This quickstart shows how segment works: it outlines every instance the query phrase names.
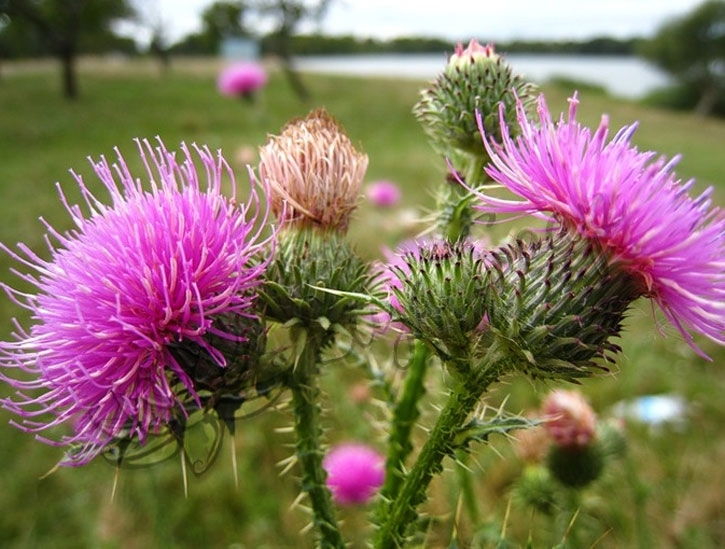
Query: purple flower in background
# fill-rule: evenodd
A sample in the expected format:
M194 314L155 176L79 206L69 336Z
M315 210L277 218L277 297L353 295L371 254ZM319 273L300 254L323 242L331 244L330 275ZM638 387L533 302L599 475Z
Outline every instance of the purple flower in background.
M400 202L401 196L401 191L398 185L390 181L382 180L370 184L367 188L367 198L373 205L381 207L391 207L395 206Z
M694 184L693 180L683 183L672 173L678 157L668 161L652 152L640 152L629 142L637 125L625 126L608 142L608 121L605 116L594 133L576 122L577 95L570 99L569 117L553 122L544 98L539 96L538 121L529 120L521 103L517 105L521 134L514 138L504 129L502 143L493 142L481 123L485 146L493 162L485 170L494 179L521 199L508 200L478 192L481 203L476 207L483 212L529 214L551 221L556 229L562 227L594 243L608 257L611 268L628 275L641 294L654 300L667 318L696 350L690 331L698 332L721 344L725 342L725 219L719 209L711 207L710 188L694 199L688 194Z
M234 97L243 97L249 99L253 97L254 93L265 86L268 80L268 76L265 70L260 64L248 62L242 63L235 63L224 68L219 75L217 83L219 91L224 95Z
M259 283L265 264L251 259L268 243L259 237L260 199L253 187L248 204L236 204L234 176L224 159L205 148L181 146L180 160L160 142L155 148L145 141L137 143L147 173L144 179L132 175L120 153L112 166L103 158L92 166L110 194L111 204L107 205L91 194L80 176L75 175L89 214L61 195L75 228L63 234L46 223L50 259L46 260L21 243L16 253L1 244L2 248L30 271L18 275L35 288L33 293L3 286L11 299L32 313L32 324L27 330L17 323L13 341L0 343L0 378L18 390L15 396L1 401L5 408L21 416L20 429L36 433L67 423L74 433L47 443L73 446L62 464L77 466L88 462L116 437L135 437L143 444L148 434L157 433L175 414L184 413L182 401L199 400L191 379L172 353L172 347L182 342L197 344L222 368L226 358L207 342L206 335L240 341L240 336L224 332L212 323L218 314L253 316L254 297L252 291ZM232 196L228 199L220 192L231 183ZM18 378L7 376L13 370Z
M368 502L383 484L385 475L385 460L383 456L373 449L363 444L351 443L337 445L330 450L323 462L323 466L327 472L327 486L331 490L334 500L340 504L360 504Z

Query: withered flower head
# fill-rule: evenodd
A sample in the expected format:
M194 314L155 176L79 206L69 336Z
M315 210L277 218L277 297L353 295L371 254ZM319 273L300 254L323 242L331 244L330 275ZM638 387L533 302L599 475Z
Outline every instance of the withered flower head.
M368 164L368 157L354 147L340 124L323 109L316 109L305 118L290 121L278 136L270 136L267 144L260 148L260 177L269 183L273 211L281 223L290 223L300 226L314 226L343 232L347 230L351 214L357 205L360 195L361 186Z

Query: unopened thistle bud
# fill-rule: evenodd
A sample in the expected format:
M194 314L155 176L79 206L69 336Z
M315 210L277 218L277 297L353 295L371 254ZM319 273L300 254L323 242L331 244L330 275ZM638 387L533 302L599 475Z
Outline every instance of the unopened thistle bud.
M261 178L269 184L272 209L281 224L290 223L300 227L309 226L335 230L343 233L347 230L351 214L358 204L361 194L361 185L367 169L368 157L354 147L338 122L323 109L317 109L304 118L290 121L278 136L270 136L267 144L260 148L260 158L259 171Z
M488 160L487 152L480 148L481 137L476 120L476 112L481 113L487 133L493 136L501 136L501 124L508 124L515 135L516 117L516 96L526 103L532 100L535 87L520 76L514 74L510 66L496 53L492 45L481 46L475 39L465 49L459 43L444 70L430 86L421 92L421 98L412 110L431 139L434 148L452 161L456 170L462 173L470 185L478 184L486 175L481 171ZM503 104L504 118L499 118L499 104Z
M610 267L608 257L591 242L558 232L532 242L518 242L500 248L490 254L491 287L488 313L489 329L512 358L512 366L535 378L573 379L588 375L593 368L604 368L598 361L610 359L620 348L610 340L620 334L622 320L629 305L642 293L629 277Z
M598 479L604 468L605 456L600 445L595 442L586 446L569 448L552 445L547 459L547 466L553 477L565 486L573 488L581 488Z
M431 344L442 359L451 366L461 361L468 363L476 349L480 333L484 330L486 322L486 275L483 266L483 253L467 241L452 242L444 240L421 244L418 248L406 253L403 257L404 264L390 268L395 279L390 286L400 316L399 320L408 327L414 336Z

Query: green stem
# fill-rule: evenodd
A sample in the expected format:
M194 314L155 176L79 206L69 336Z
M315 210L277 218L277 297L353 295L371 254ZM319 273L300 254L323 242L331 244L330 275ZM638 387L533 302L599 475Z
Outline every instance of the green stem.
M420 414L418 403L425 392L425 374L430 356L430 348L422 341L416 340L413 354L409 363L400 398L394 410L389 438L385 480L380 492L384 499L388 499L396 493L404 478L403 467L405 460L412 450L411 435L412 429ZM384 517L378 516L378 523ZM381 511L382 504L377 510Z
M472 525L474 526L478 525L479 513L478 503L472 480L471 470L466 465L469 456L467 452L460 450L456 453L456 470L464 506Z
M490 384L497 380L501 372L495 363L488 362L489 367L480 369L478 375L471 379L457 382L456 388L450 395L417 459L404 480L395 498L381 504L384 506L379 516L386 518L377 531L374 546L380 549L393 549L404 545L408 527L417 517L416 507L425 501L427 488L434 475L442 472L442 461L447 456L453 455L457 449L456 440L460 428L479 400L482 394Z
M651 536L647 524L646 504L648 496L648 488L640 479L637 473L637 467L628 449L625 458L625 469L628 482L632 492L632 496L634 500L634 526L639 549L644 549L652 546Z
M299 355L290 385L295 419L296 454L302 470L302 488L308 495L313 513L313 523L320 537L320 547L342 549L345 545L339 530L330 493L325 484L326 474L322 464L323 456L320 439L321 431L319 424L320 409L317 403L320 391L317 385L317 371L320 353L318 344L311 338L311 334L306 334L308 338Z

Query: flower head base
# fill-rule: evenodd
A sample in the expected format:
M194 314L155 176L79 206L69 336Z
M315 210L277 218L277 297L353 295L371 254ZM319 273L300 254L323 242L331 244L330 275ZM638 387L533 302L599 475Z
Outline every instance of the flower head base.
M368 165L368 157L354 148L338 122L322 109L311 112L305 119L295 120L287 124L279 136L270 136L267 144L260 149L260 160L259 171L261 178L270 184L273 210L280 222L304 226L313 226L345 232L348 227L351 214L358 204L362 182Z
M220 92L224 95L234 97L241 97L249 100L253 99L255 93L266 85L268 80L267 74L263 67L256 63L245 62L230 65L223 69L219 75L217 85Z
M524 101L533 96L534 86L514 73L504 59L496 54L492 45L482 46L473 39L466 49L459 44L444 70L430 86L421 92L421 97L412 110L431 140L435 149L450 160L457 171L462 173L468 184L477 185L484 176L483 167L488 160L487 152L480 147L480 134L476 119L476 113L482 113L487 133L497 137L501 135L503 126L516 126L515 107L517 96ZM499 105L503 105L504 116L499 118Z
M454 366L460 360L467 363L475 350L478 339L486 324L487 300L487 279L483 265L483 252L467 241L450 242L444 239L419 244L417 248L404 252L401 264L391 265L387 282L391 295L391 303L398 312L397 319L406 326L414 336L431 344L443 360Z
M254 289L259 283L266 264L252 258L266 245L257 230L259 198L254 187L249 202L241 207L220 193L225 175L234 184L233 174L222 157L202 148L188 149L184 144L180 161L160 143L155 149L145 140L138 145L150 185L132 175L120 154L112 167L102 158L93 168L111 195L112 205L105 205L89 192L80 176L76 177L91 215L84 216L79 206L66 204L76 229L63 234L47 225L51 259L46 261L21 244L17 254L3 246L4 250L35 273L19 275L38 290L34 295L5 287L10 297L33 314L33 325L27 330L18 327L14 342L0 342L0 377L18 390L15 399L5 399L3 406L23 417L20 427L36 433L63 423L71 423L74 433L55 443L74 446L64 464L86 464L116 437L137 438L142 445L148 435L162 431L175 415L186 414L187 405L201 405L193 373L177 352L178 347L192 345L221 370L228 365L222 348L209 341L242 342L247 334L222 319L239 316L253 321ZM31 374L32 379L24 381L6 376L8 369ZM36 418L44 413L53 417L47 423ZM203 163L198 172L195 157Z
M574 447L583 447L589 445L596 435L597 420L594 411L581 393L577 391L559 389L553 391L547 396L542 405L542 412L546 419L544 427L556 445L567 448Z
M343 236L335 232L323 233L315 229L281 230L275 252L265 274L265 282L259 293L266 317L281 323L293 323L305 328L321 329L331 341L338 328L353 329L361 317L370 313L364 303L350 296L341 296L321 289L350 293L365 294L371 292L376 283L366 264L353 250Z
M606 258L610 268L630 276L632 288L639 287L639 294L654 299L670 321L694 348L690 331L698 332L721 344L725 342L725 218L719 209L711 207L710 188L695 199L687 194L695 182L680 183L672 171L676 159L668 162L651 152L640 152L629 142L636 126L623 127L611 141L607 141L608 129L606 116L594 133L576 122L577 98L572 98L568 119L554 123L542 95L538 104L539 123L528 119L524 102L518 101L517 110L521 133L517 138L504 127L503 140L498 144L498 135L490 133L483 120L479 119L486 149L493 160L486 172L522 200L506 200L478 192L481 212L531 214L548 220L596 246ZM502 124L508 113L503 106L500 113Z
M365 445L349 443L339 445L331 449L324 460L323 465L327 472L327 484L336 502L343 505L367 503L383 484L385 475L385 458L375 450Z
M532 377L573 380L588 375L594 370L601 369L600 359L608 360L619 351L619 347L609 340L619 335L624 314L639 290L633 287L629 278L610 271L606 259L597 248L588 241L571 237L566 233L556 233L532 242L518 241L492 251L488 257L490 276L488 315L488 330L504 348L513 366Z

